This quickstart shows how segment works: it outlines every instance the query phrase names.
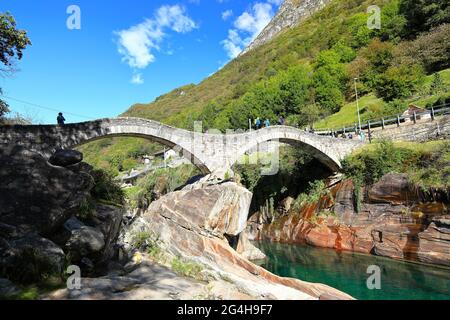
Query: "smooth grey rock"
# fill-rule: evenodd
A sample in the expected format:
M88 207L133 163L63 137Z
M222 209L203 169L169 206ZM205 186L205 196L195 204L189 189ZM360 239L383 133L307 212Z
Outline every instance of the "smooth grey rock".
M71 218L67 220L64 224L64 228L68 231L70 232L76 230L81 229L81 228L86 225L75 217L71 217Z
M51 164L55 166L64 167L72 166L73 165L77 164L83 161L83 155L81 152L74 150L65 150L59 149L50 157L49 162Z
M63 270L65 261L65 255L63 250L53 242L36 234L25 233L15 238L2 238L0 235L0 275L21 283L34 282L39 281L44 275L61 274Z
M70 239L67 241L66 246L68 250L75 259L85 257L93 253L97 253L103 249L105 245L105 239L103 233L97 229L88 226L84 226L80 228L72 231Z
M76 173L61 167L56 167L49 164L44 157L37 153L28 150L20 146L15 146L11 148L4 148L0 144L0 222L13 226L19 226L41 234L50 234L59 228L76 210L86 200L94 183L90 175L82 172Z
M13 297L17 295L21 292L21 290L9 280L4 278L0 278L0 298L9 298Z

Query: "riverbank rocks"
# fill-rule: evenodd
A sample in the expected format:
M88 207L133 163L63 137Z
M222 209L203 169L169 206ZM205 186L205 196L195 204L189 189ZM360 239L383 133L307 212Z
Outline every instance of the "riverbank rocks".
M240 234L238 244L236 250L240 255L247 259L252 261L255 260L261 260L266 258L266 255L259 249L252 244L249 240L247 234L244 232Z
M249 296L260 299L317 299L323 294L327 293L340 296L345 299L351 299L351 297L339 291L324 285L307 283L300 280L281 278L252 263L233 249L227 239L239 235L246 225L247 216L252 194L247 190L231 182L223 182L213 185L193 186L164 196L156 202L152 203L146 212L129 226L121 237L129 251L133 253L134 245L133 240L136 236L145 234L158 236L154 239L161 251L179 261L186 261L202 267L202 271L198 273L207 281L227 281Z
M95 181L91 175L92 167L84 163L75 163L80 157L77 152L65 153L63 156L77 160L64 162L67 167L53 166L41 155L19 146L1 146L0 147L0 178L1 182L0 187L0 276L18 283L28 283L41 280L44 275L61 275L69 257L72 263L84 262L90 268L99 266L115 254L115 242L119 233L123 213L121 209L109 206L95 205L90 193Z
M13 226L0 226L1 231L0 242L0 274L15 282L22 283L30 283L41 280L45 275L59 275L62 273L65 261L65 253L61 248L51 241L36 234L26 232L22 230L15 229ZM4 232L7 227L10 231Z
M230 182L226 182L221 184L213 185L201 188L184 189L161 198L160 200L152 203L148 209L148 212L157 212L166 219L177 223L188 229L197 230L202 233L207 233L221 238L225 235L236 236L242 232L245 228L252 196L250 192L242 187Z
M374 185L361 188L360 197L359 212L357 212L357 205L355 187L351 181L345 180L330 188L329 194L324 196L315 203L305 205L298 210L291 210L287 216L284 212L279 212L277 219L273 222L267 221L258 213L251 217L246 232L251 239L258 240L262 239L285 243L297 243L340 250L374 254L395 259L408 260L448 266L450 262L450 222L447 214L449 203L436 201L432 202L425 201L424 192L420 192L420 188L412 185L407 175L391 173L384 176ZM434 197L434 199L444 199L444 197Z
M381 179L381 180L371 187L368 192L368 198L370 202L375 203L387 203L395 205L404 204L409 202L413 202L418 197L415 193L411 191L411 185L409 182L407 174L400 174L393 173L385 175Z
M49 162L51 164L55 166L64 167L66 167L77 164L83 161L83 155L81 152L74 150L65 150L59 149L50 157Z
M20 295L21 290L10 281L8 279L0 278L0 299L3 299L13 297L18 295L19 293Z
M419 249L417 254L419 257L420 261L435 264L440 264L450 266L450 215L443 216L435 217L427 229L419 234Z
M47 234L52 232L68 219L87 198L94 182L91 176L87 172L75 173L65 168L52 166L40 155L18 146L11 148L0 146L0 181L3 181L0 185L0 222L35 231L42 234Z

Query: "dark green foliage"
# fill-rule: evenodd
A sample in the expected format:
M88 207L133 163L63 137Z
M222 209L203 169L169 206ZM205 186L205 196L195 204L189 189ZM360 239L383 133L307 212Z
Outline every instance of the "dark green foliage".
M32 43L28 39L26 31L17 29L16 22L12 15L7 12L5 13L0 13L0 61L7 69L0 68L0 75L6 72L11 72L15 59L20 60L23 55L23 50ZM2 118L5 114L9 112L8 104L4 101L0 99L0 118ZM0 95L2 95L1 87L0 89Z
M419 35L415 40L402 42L396 49L396 56L403 58L406 57L416 62L421 64L428 73L431 73L445 69L450 68L450 24L444 24L428 32Z
M23 55L23 51L27 46L31 45L31 43L27 36L26 31L17 29L16 22L13 16L8 13L0 13L0 62L8 67L12 66L14 59L21 59Z
M441 93L445 90L444 83L442 77L439 73L435 73L433 76L433 81L431 85L430 86L430 94L437 94Z
M121 206L125 203L125 197L123 191L114 179L113 175L103 170L96 170L91 173L94 179L95 184L93 189L91 190L91 194L95 200Z
M268 210L272 202L276 208L277 203L288 196L295 197L306 190L309 182L319 179L323 179L330 175L329 170L305 151L297 147L282 147L280 150L279 169L278 174L271 176L262 176L261 171L262 165L258 165L240 164L233 167L234 172L238 174L241 178L241 183L249 190L253 193L251 212L256 212L263 206L268 206Z
M412 63L410 64L402 64L398 66L392 66L387 69L385 73L379 76L377 83L376 92L378 96L389 102L398 99L403 99L409 97L413 94L418 91L418 90L424 82L425 75L421 66L417 64Z
M432 142L423 145L418 143L406 145L394 145L391 141L385 140L380 143L374 150L368 150L357 155L346 158L343 162L343 170L346 176L354 181L356 186L371 185L379 181L383 175L394 172L397 173L406 173L413 184L422 188L422 190L427 191L433 188L447 189L450 185L450 144L447 142Z
M392 172L403 172L409 163L417 158L417 154L408 149L396 148L392 142L384 139L377 147L374 152L365 152L355 157L346 158L343 162L343 171L347 176L352 178L353 180L366 185L371 185L375 183L386 174Z
M450 23L450 2L447 0L401 0L400 13L404 15L407 21L406 28L405 28L408 35L412 37L422 32L427 31L443 23Z

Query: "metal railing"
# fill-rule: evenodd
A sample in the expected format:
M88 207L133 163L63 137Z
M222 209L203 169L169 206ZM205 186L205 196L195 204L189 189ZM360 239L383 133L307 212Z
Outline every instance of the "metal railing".
M366 131L370 131L377 128L381 128L384 129L388 126L393 125L397 125L397 127L400 127L402 123L405 123L410 121L414 123L414 124L423 119L431 119L433 122L436 117L447 115L450 115L450 107L445 107L449 104L447 104L440 107L434 107L424 112L417 113L415 112L411 115L397 115L396 117L388 118L383 118L375 120L368 120L363 124L361 124L361 130ZM359 126L356 122L350 126L344 126L338 129L330 129L317 131L314 133L321 135L339 135L351 133L355 133L359 131Z

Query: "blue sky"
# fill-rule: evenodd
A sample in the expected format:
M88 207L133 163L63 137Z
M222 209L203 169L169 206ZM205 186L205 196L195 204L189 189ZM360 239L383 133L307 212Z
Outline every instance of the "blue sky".
M199 82L216 71L234 57L258 34L276 12L281 0L269 0L248 1L240 0L183 0L179 1L139 0L116 1L104 0L0 0L0 12L10 11L16 19L19 28L27 30L33 45L26 50L23 59L15 65L18 70L12 77L0 78L0 85L12 110L33 117L38 123L55 123L56 111L43 109L47 108L64 111L68 122L76 122L97 118L118 116L136 102L146 103L153 101L156 97L182 85ZM80 9L80 20L77 19L76 11L67 9L74 4ZM81 29L68 29L67 20L72 27L79 21Z

